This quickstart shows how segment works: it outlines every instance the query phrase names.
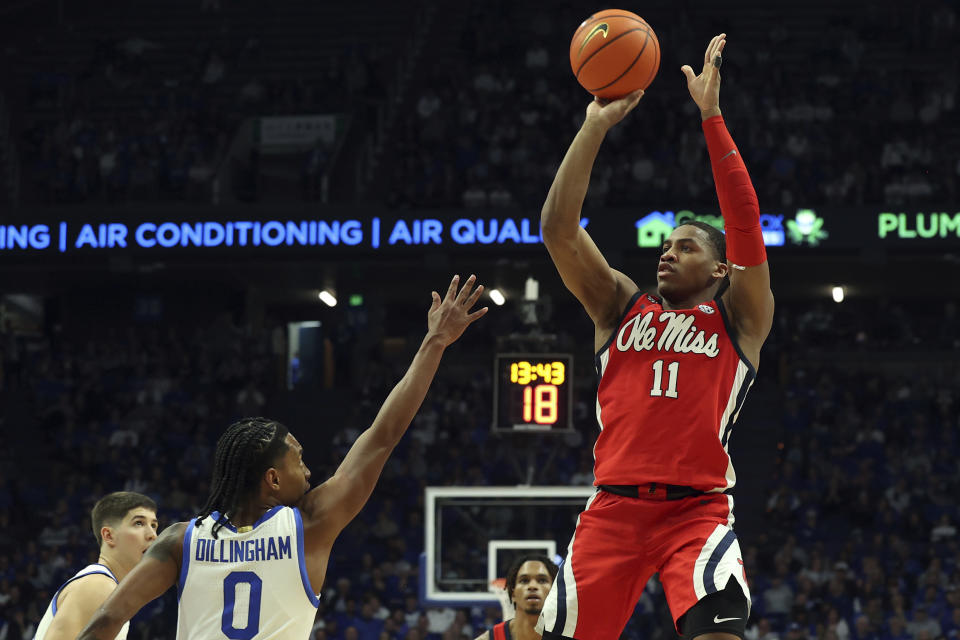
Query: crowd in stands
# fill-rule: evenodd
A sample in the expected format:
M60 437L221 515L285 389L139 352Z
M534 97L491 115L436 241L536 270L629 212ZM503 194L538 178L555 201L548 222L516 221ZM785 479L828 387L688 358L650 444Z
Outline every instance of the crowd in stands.
M814 318L837 318L842 305L810 311L810 305L784 305L764 356L768 395L780 404L779 447L772 477L755 477L742 468L739 480L769 487L761 529L739 530L753 601L747 640L956 640L960 631L960 545L957 538L958 449L960 369L940 357L920 376L903 366L883 367L884 357L930 357L905 331L886 333L885 321L852 303L868 337L860 351L883 354L866 374L802 347L825 339L826 331ZM239 416L261 413L287 389L285 338L279 325L255 330L225 314L204 324L75 331L67 324L33 336L3 335L3 394L20 399L26 424L12 424L12 402L6 403L0 437L0 639L29 640L55 588L93 557L87 513L95 499L112 490L144 491L159 503L161 526L192 517L206 497L212 450L220 430ZM429 485L512 485L525 480L505 459L506 440L490 437L490 377L457 373L456 359L490 352L494 333L483 329L447 359L452 364L436 381L409 434L394 453L370 502L335 544L312 639L317 640L468 640L499 620L499 608L423 607L418 599L418 560L423 547L423 487ZM327 478L361 429L367 425L406 362L404 357L387 357L372 348L361 370L337 380L339 399L355 398L342 424L329 425L330 445L305 452L315 478ZM589 444L595 436L587 380L575 411L578 436L545 443L553 462L539 470L538 484L592 484ZM671 638L669 617L658 582L652 579L623 638ZM176 599L172 591L143 611L131 628L131 640L172 638L175 627ZM364 313L365 331L383 336L383 313ZM333 339L336 350L355 349L357 337L345 328ZM938 348L956 348L955 342L942 342ZM295 433L309 426L292 424Z
M706 42L719 30L729 33L723 66L722 110L750 171L762 204L773 207L944 202L958 195L960 163L945 153L944 137L957 111L957 63L958 31L956 10L947 3L904 4L846 3L808 29L794 29L789 15L767 22L751 17L751 8L724 7L724 16L710 14L707 7L673 3L661 14L655 5L642 12L657 32L663 55L658 75L634 113L611 130L599 154L588 195L588 205L628 205L638 202L656 203L680 193L691 202L711 202L715 197L696 107L690 99L679 66L689 63L698 71ZM570 35L586 14L575 2L537 9L527 4L502 1L475 5L465 22L458 56L436 61L396 137L400 148L392 201L399 205L540 206L561 159L583 119L589 95L575 82L566 53ZM529 24L528 38L520 38L503 24Z
M800 307L792 305L776 309L775 322L779 330L771 335L765 347L777 346L792 352L809 351L833 352L842 351L870 351L889 348L895 351L906 348L933 351L940 349L953 350L960 348L960 319L957 302L951 299L932 302L919 308L902 299L886 296L874 298L869 296L861 296L852 304L840 304L816 302Z
M754 599L747 640L960 640L960 542L957 538L960 444L960 369L942 355L960 348L956 302L932 310L886 300L835 305L780 305L762 369L782 407L773 476L740 478L769 488L760 529L742 530L744 561ZM266 412L288 393L287 356L282 327L258 329L224 316L190 326L111 328L92 334L50 327L37 335L16 335L0 326L0 391L6 399L0 417L0 640L29 640L55 588L93 558L88 513L95 499L113 490L140 490L158 501L162 526L191 517L206 498L211 456L219 431L238 417ZM944 141L956 128L960 43L955 7L923 0L886 7L841 7L817 33L797 35L779 23L738 35L736 24L716 24L729 33L721 104L764 206L944 203L960 196L960 162L944 154ZM58 203L209 198L209 183L243 116L348 111L386 96L386 52L363 46L345 48L321 77L277 80L249 72L264 49L256 37L216 38L192 52L179 77L155 78L150 60L161 44L132 34L124 40L98 42L77 73L37 73L28 91L28 108L61 115L30 120L17 138L25 176L37 200ZM589 98L571 75L565 46L582 10L564 3L551 12L504 0L468 4L454 57L422 57L411 81L416 90L389 135L396 150L381 197L394 206L539 207ZM335 545L313 635L314 640L468 640L499 619L499 608L423 607L418 598L424 485L516 485L526 478L504 460L507 442L490 436L491 379L485 374L439 377L370 502ZM712 203L715 196L695 109L686 93L679 65L697 61L710 34L685 2L667 20L649 15L664 50L660 74L634 114L609 133L592 178L587 206L622 206L676 198ZM333 337L339 392L356 400L323 449L305 453L315 478L325 478L374 413L406 362L359 337L385 334L383 313L370 308L362 332L346 321ZM589 367L582 367L574 436L549 443L551 464L539 470L539 484L593 484L589 445L597 433L591 412ZM647 640L672 637L663 592L653 579L622 637ZM170 593L143 611L131 629L131 640L159 640L175 634L176 595ZM518 328L490 316L471 338L479 353L490 353L495 337ZM102 97L136 96L137 106L110 111ZM219 0L204 0L198 9L212 20L223 20ZM313 175L322 162L315 150L304 156L304 172ZM530 24L522 39L506 24Z
M103 39L90 45L89 57L80 61L60 61L64 67L75 66L75 71L36 72L23 90L28 113L19 119L18 141L27 197L32 202L57 203L146 201L212 201L212 182L244 117L359 112L371 101L383 101L388 81L385 52L376 46L359 43L345 45L330 55L324 70L318 76L295 72L267 78L255 71L264 54L260 38L233 30L228 17L209 17L215 36L184 53L175 72L156 70L156 59L171 45L132 34L124 39ZM315 171L316 153L305 151L302 155L303 174ZM30 43L18 51L21 58L29 55ZM10 63L18 63L18 56L8 53ZM304 189L304 197L311 199L311 189Z
M467 4L463 20L444 18L433 35L446 37L445 28L460 28L459 41L434 55L434 41L426 42L411 74L409 97L400 104L387 104L387 85L396 81L392 54L375 44L358 42L331 56L325 72L274 78L257 73L255 62L273 55L255 34L241 34L223 11L197 7L215 35L184 57L177 75L157 78L151 61L167 44L131 34L124 39L98 41L78 71L38 70L29 81L27 109L56 109L56 118L20 118L19 144L29 196L44 202L211 198L209 183L245 115L352 112L355 126L369 132L380 125L372 114L397 109L396 125L386 131L385 188L359 196L401 206L531 207L540 205L555 171L582 118L589 96L573 79L567 57L568 36L585 16L576 2L539 10L534 4L499 1ZM635 113L609 133L595 169L588 198L589 205L628 205L641 201L655 203L681 192L690 202L712 202L714 189L695 110L678 66L699 61L705 41L718 30L730 32L723 70L722 108L753 177L761 203L771 207L874 204L938 204L958 196L960 163L942 152L960 136L956 120L960 52L957 11L950 3L927 1L885 5L852 3L834 6L825 21L792 29L788 19L747 20L764 5L745 4L729 16L675 4L652 6L646 17L658 33L663 55L660 72ZM530 24L522 39L502 24ZM303 172L317 160L305 155ZM25 62L8 56L11 65Z
M145 98L142 108L134 113L115 116L108 121L87 119L81 112L54 125L44 123L26 132L22 140L33 186L42 201L61 203L92 201L118 202L131 198L164 200L197 199L208 190L209 181L226 146L236 120L231 118L202 91L165 91Z

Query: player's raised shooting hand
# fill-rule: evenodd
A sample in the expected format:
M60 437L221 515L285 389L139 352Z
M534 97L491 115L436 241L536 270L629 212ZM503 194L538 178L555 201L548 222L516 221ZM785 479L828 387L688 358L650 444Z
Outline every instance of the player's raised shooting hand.
M686 77L688 89L692 98L699 108L704 119L714 115L720 115L719 107L720 69L722 58L722 54L725 44L725 34L721 33L711 40L705 52L703 68L700 74L695 76L692 69L689 65L685 65L680 69Z
M485 288L481 285L474 288L476 277L472 274L458 292L459 276L455 275L452 280L442 301L440 296L436 291L432 292L433 301L428 314L428 335L438 337L445 346L457 340L469 325L487 313L489 307L483 307L471 313L471 309L476 303Z
M619 122L635 107L644 94L642 89L615 100L596 98L587 106L585 124L597 125L606 131Z

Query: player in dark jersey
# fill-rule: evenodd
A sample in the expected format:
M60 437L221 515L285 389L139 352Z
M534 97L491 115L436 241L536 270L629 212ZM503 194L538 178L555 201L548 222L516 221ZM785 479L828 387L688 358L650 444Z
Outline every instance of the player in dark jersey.
M642 294L632 278L610 267L578 220L593 164L606 132L638 104L642 90L608 103L595 100L561 164L542 210L542 238L563 280L594 321L598 375L597 417L601 431L594 450L597 491L579 518L562 571L548 597L538 626L544 638L617 639L651 574L658 572L679 633L688 639L727 640L743 636L751 602L733 523L731 488L736 479L727 449L732 428L755 374L762 345L771 329L774 305L755 192L739 151L728 133L719 109L720 63L726 35L721 33L709 42L700 75L683 66L689 91L699 109L727 235L702 222L677 226L663 244L657 272L658 296Z
M303 448L280 422L251 417L231 425L217 443L210 495L200 517L168 527L134 569L106 601L79 636L79 640L113 640L120 628L146 603L178 584L179 616L177 637L181 640L223 638L308 639L319 603L316 589L323 584L333 544L340 533L368 501L390 454L403 436L424 399L446 348L460 337L467 327L486 313L487 306L471 312L483 290L471 275L463 285L455 275L443 299L436 291L427 316L428 331L404 376L391 391L368 429L357 437L332 477L311 489L310 473L303 460Z
M514 618L502 622L478 636L476 640L539 640L540 636L535 627L541 613L544 601L558 572L557 566L547 557L537 554L527 554L521 556L514 561L508 570L505 587L508 596L516 611Z

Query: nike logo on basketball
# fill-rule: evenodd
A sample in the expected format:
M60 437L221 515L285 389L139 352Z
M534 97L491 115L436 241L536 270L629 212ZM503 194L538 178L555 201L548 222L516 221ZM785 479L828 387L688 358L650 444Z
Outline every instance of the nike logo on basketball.
M724 618L719 618L716 614L713 620L713 622L716 624L728 621L737 620L742 619L738 617Z
M732 155L736 155L737 153L737 149L733 149L722 157L720 160L721 161L728 157Z
M606 38L608 33L608 23L600 23L593 28L584 39L578 51L578 56L580 55L585 47L598 33L602 33L603 37Z

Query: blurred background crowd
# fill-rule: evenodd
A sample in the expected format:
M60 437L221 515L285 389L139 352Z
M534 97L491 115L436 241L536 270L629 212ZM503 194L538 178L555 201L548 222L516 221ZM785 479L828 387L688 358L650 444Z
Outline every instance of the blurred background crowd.
M52 206L68 215L84 204L137 216L137 204L343 203L401 208L537 211L589 99L568 69L568 37L593 8L583 2L435 1L338 5L295 0L278 9L250 0L41 2L0 7L0 211ZM147 493L159 503L161 526L192 517L206 497L212 452L221 429L243 415L280 417L305 443L314 478L326 478L373 415L419 343L424 307L377 300L323 317L328 359L323 373L298 370L288 351L287 316L251 315L229 294L182 298L169 292L122 301L51 295L33 327L18 326L0 311L0 640L29 640L55 588L94 556L88 509L104 493L123 489ZM753 598L747 640L960 640L960 545L957 538L960 444L960 325L955 294L932 300L892 293L832 304L797 298L782 303L731 452L738 469L737 526ZM960 179L958 100L960 45L956 2L807 2L785 7L746 0L718 5L656 0L640 11L658 33L663 53L660 72L633 116L610 132L593 174L587 207L661 206L660 202L716 203L697 115L678 67L697 62L710 35L727 32L721 105L765 208L879 204L920 208L957 202ZM483 319L451 353L409 433L392 457L374 497L334 547L313 640L470 640L500 619L499 607L426 607L419 598L425 486L516 485L529 479L513 459L514 440L491 435L491 356L505 336L530 329L511 302ZM557 296L549 323L556 350L574 352L578 372L573 434L538 440L537 485L592 484L593 407L589 319L569 297ZM632 640L674 637L661 588L653 578L622 637ZM263 150L268 118L328 115L336 134ZM177 603L172 592L142 611L131 628L131 640L172 638Z
M919 350L901 312L872 315L869 304L850 302L832 307L785 306L764 352L761 379L751 396L758 427L738 433L732 449L738 468L738 528L753 597L750 640L781 638L934 640L956 636L960 627L960 548L957 537L959 367L936 358L934 351L960 348L956 330ZM104 323L94 332L88 319L67 318L32 336L5 334L3 451L0 507L0 626L7 639L29 638L54 588L96 555L88 526L88 510L100 495L119 488L147 493L158 502L163 527L196 512L206 496L212 450L219 432L234 419L253 414L295 415L296 390L288 391L283 329L250 326L242 315L223 312L198 324ZM389 462L372 500L336 543L318 614L314 639L470 639L499 619L499 608L425 608L418 603L419 557L423 549L423 487L522 484L524 471L508 463L512 439L491 436L489 355L511 309L507 304L450 354L413 426ZM421 311L410 305L402 347L387 353L377 345L362 344L348 325L329 330L335 352L356 354L361 371L337 371L327 390L306 389L305 411L290 426L302 441L319 437L330 445L305 453L315 478L327 478L359 431L366 427L416 345ZM537 484L593 484L591 446L595 433L588 391L577 396L574 436L541 440L537 457ZM651 581L623 638L668 637L669 616L656 579ZM141 614L131 633L133 638L166 638L174 627L175 595L171 593ZM852 340L842 332L844 314L877 320L858 324L859 337ZM939 317L934 313L909 323L912 329L930 336ZM588 344L573 348L579 361L589 362ZM392 318L372 313L367 328ZM578 386L589 389L591 374L583 370Z
M19 164L22 199L45 202L217 200L232 171L246 176L242 199L318 197L312 185L327 176L337 177L336 197L382 201L394 206L538 206L566 145L581 122L588 97L572 76L566 55L571 33L592 11L586 3L445 2L369 3L358 19L354 8L295 1L276 14L249 0L222 4L184 0L147 6L92 0L83 7L61 6L59 24L43 15L23 30L13 21L2 52L10 83L6 103L13 125L4 135ZM663 54L660 71L635 115L612 131L594 173L590 199L598 205L653 201L681 192L694 202L711 201L712 186L694 111L679 66L700 61L704 44L716 31L728 32L722 108L756 182L761 202L770 207L873 204L936 203L957 196L960 162L938 152L960 143L956 114L960 52L956 4L939 0L904 3L810 3L782 8L744 0L719 9L682 2L650 2L641 12L658 34ZM268 165L235 141L244 118L307 113L348 113L352 122L342 144L319 144L288 159L301 185L275 184Z

